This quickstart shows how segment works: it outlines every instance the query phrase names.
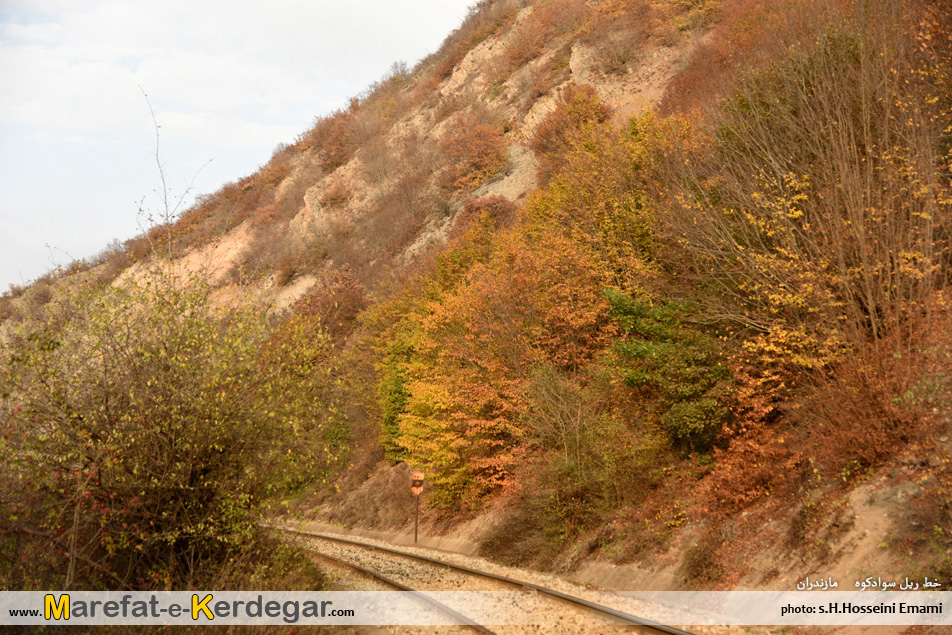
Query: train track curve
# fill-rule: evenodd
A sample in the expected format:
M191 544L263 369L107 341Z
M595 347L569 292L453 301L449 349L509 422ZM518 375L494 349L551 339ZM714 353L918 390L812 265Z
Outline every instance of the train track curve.
M330 559L341 565L357 570L363 575L372 577L389 586L403 590L419 590L391 579L374 570L353 561L357 554L353 550L379 554L410 560L432 567L462 575L491 581L507 588L513 587L555 601L569 605L581 611L600 616L606 625L621 625L673 635L692 635L686 631L650 620L566 593L530 582L453 563L432 557L341 537L293 529L271 526L270 528L308 541L307 547L322 557ZM442 607L462 624L483 633L493 632L448 607ZM327 548L318 548L313 541L321 541L342 547L349 554L349 558L342 558L339 549L334 555L330 555Z

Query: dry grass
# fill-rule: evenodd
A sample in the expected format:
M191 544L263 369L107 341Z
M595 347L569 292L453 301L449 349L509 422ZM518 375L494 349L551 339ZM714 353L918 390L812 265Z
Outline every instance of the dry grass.
M352 470L352 482L343 484L353 488L349 495L329 507L327 513L328 520L341 523L348 527L355 526L368 529L401 527L411 519L414 511L415 499L408 486L410 479L410 466L403 462L393 467L378 463L372 467L369 462L364 462L363 469ZM372 469L369 479L365 474Z

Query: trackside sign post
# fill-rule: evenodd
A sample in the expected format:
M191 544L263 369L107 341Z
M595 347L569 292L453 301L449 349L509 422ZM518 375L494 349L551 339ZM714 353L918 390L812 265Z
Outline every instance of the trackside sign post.
M414 527L414 544L416 544L418 540L418 527L419 507L420 495L422 494L424 481L424 474L419 471L411 472L411 491L416 498L416 505Z

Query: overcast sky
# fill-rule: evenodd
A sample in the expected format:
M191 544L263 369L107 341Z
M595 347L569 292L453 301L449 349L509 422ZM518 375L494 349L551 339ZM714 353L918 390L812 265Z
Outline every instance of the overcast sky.
M137 205L145 195L146 208L156 208L155 132L143 90L147 93L160 127L160 154L171 187L179 192L196 173L194 193L207 193L249 174L268 161L277 143L288 143L312 125L315 116L331 112L385 74L396 60L412 64L437 49L445 36L459 25L473 0L151 0L0 0L0 292L11 283L29 282L54 266L100 252L112 238L127 239L138 232Z

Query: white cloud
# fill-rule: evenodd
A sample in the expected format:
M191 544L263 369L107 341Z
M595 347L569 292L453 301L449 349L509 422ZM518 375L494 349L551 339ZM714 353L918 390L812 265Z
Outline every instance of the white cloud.
M59 48L45 48L34 45L0 48L0 67L4 68L3 79L5 89L0 97L0 124L33 125L47 129L84 129L138 125L139 118L132 116L136 100L141 107L141 94L135 99L135 77L131 72L119 65L89 60Z
M51 23L25 24L11 23L0 24L0 41L6 41L42 44L50 44L62 40L64 33L64 28L61 24Z
M0 197L0 254L18 253L16 263L0 262L0 288L17 268L31 270L48 266L46 253L39 253L33 267L22 266L22 244L65 243L80 231L102 236L102 246L118 234L116 219L127 211L116 202L139 199L143 182L155 176L133 173L134 166L146 165L154 141L151 117L139 86L147 90L163 135L163 156L173 171L187 173L214 156L214 182L203 182L206 191L247 174L266 161L277 142L290 142L318 116L343 105L400 59L412 63L433 49L462 19L471 0L413 0L406 2L318 0L163 0L2 0L0 7ZM78 215L69 213L81 201L84 209L101 210L101 226L96 226L94 211L85 214L82 228L75 226ZM120 165L127 175L109 180L108 197L97 174L115 172ZM67 161L59 157L68 148L83 152ZM62 197L54 191L57 183L70 183ZM76 176L76 162L82 162L82 180ZM12 238L14 220L21 238Z
M62 140L66 143L76 145L96 146L103 143L102 139L88 137L81 135L68 135Z
M12 2L13 15L21 19L0 24L0 63L4 88L0 103L0 123L76 129L141 127L141 117L134 114L143 105L135 85L143 85L156 103L177 109L246 117L293 118L296 122L346 98L383 73L392 62L407 55L422 56L458 21L465 3L428 0L414 3L317 1L313 2L186 1L168 0L164 3L117 1L86 3L47 0L36 4ZM426 33L428 19L440 20L440 30ZM426 34L427 48L420 46L421 32Z
M159 111L156 119L161 122L161 133L167 142L177 139L201 139L224 149L254 147L267 147L274 146L282 140L292 140L298 130L290 126L271 125L249 120L236 116L196 112Z

